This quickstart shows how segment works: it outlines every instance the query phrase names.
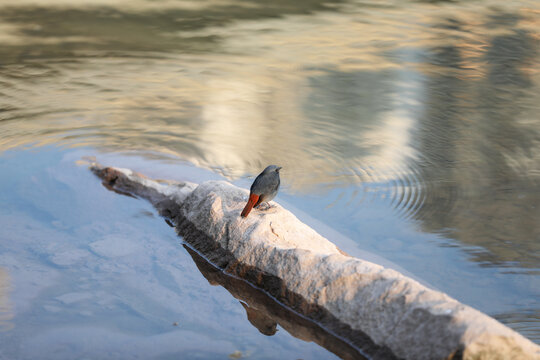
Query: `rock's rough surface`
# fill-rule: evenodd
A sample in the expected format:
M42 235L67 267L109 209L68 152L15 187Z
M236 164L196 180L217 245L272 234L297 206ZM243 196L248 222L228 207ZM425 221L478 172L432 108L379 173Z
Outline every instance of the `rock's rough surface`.
M263 212L256 209L245 219L240 216L249 192L222 181L212 181L197 185L190 183L157 182L125 169L103 168L94 163L92 170L103 179L106 186L116 191L146 198L152 202L160 212L175 224L179 232L191 246L227 273L240 277L261 288L281 302L347 340L370 358L441 359L451 358L478 359L540 359L540 347L488 316L456 301L445 294L430 289L396 271L346 255L332 243L301 222L291 213L274 202L272 208Z

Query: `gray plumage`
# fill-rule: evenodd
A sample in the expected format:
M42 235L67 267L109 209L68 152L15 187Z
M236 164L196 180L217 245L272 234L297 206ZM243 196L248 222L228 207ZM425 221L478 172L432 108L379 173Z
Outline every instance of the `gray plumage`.
M279 170L282 168L275 165L270 165L264 169L262 173L257 176L250 189L250 197L241 215L243 217L247 216L253 207L256 207L265 201L267 203L275 197L279 189L280 183Z
M258 195L263 198L259 203L263 202L267 202L273 199L276 195L279 189L280 183L279 170L282 168L275 165L270 165L264 169L262 173L257 176L252 185L250 189L251 193Z

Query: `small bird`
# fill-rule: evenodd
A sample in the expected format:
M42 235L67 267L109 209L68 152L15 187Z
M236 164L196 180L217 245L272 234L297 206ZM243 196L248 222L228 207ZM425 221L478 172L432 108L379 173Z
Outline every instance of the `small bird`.
M259 206L263 202L267 203L275 197L279 189L280 183L279 170L282 168L275 165L270 165L264 169L262 173L258 175L251 186L249 199L241 214L242 217L247 217L252 208Z

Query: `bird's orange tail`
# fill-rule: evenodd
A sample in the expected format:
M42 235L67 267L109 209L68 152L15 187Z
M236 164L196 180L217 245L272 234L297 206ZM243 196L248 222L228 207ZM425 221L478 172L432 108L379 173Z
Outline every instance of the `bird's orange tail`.
M246 205L241 214L242 217L247 217L252 209L259 199L259 196L255 194L250 194L249 200L248 201Z

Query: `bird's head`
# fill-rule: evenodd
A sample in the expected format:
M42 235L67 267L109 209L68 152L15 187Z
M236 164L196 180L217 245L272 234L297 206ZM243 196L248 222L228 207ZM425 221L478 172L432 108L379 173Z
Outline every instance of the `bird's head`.
M269 165L269 166L265 168L264 172L271 173L269 172L274 172L279 173L279 172L282 167L281 167L274 165Z

